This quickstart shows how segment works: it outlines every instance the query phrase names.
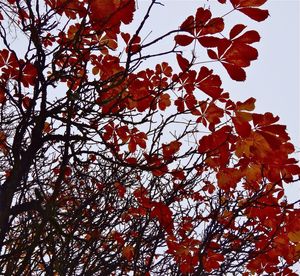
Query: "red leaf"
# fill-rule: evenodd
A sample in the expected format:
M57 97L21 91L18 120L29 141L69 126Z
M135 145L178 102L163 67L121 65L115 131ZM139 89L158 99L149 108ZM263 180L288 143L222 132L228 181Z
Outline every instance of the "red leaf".
M218 53L219 57L223 56L224 54L227 50L232 44L232 41L225 38L222 39L221 38L218 44Z
M169 207L165 204L161 202L154 202L153 205L155 206L153 210L151 211L150 216L152 218L157 218L162 227L170 234L172 233L172 229L174 228L172 216L173 215Z
M240 67L247 67L249 66L251 61L256 60L258 56L258 53L256 49L249 45L242 43L241 43L234 41L222 58L225 61L236 65Z
M257 32L253 30L249 31L248 31L239 37L234 40L241 43L251 44L255 42L256 42L260 41L260 37L258 33L259 32Z
M130 34L128 33L121 32L121 36L126 44L128 44L128 43L130 39Z
M183 180L185 179L185 175L184 171L180 170L175 170L174 168L171 173L174 178L176 179Z
M177 107L177 111L180 112L184 112L184 101L182 97L178 97L180 98L176 99L174 103Z
M214 150L222 145L228 138L232 129L231 128L231 127L227 125L212 133L211 135L205 136L202 137L199 142L198 152L200 153L204 153L209 151Z
M262 5L268 1L266 0L230 0L232 4L236 7L236 6L241 7L258 7Z
M159 99L158 105L159 105L160 110L163 110L163 112L166 108L167 107L171 105L170 96L171 95L164 93L166 94L162 94Z
M125 143L128 141L129 137L128 133L129 131L128 126L122 126L116 129L117 136L118 135L124 144Z
M173 157L174 154L178 152L182 143L178 141L172 141L171 143L167 144L163 144L162 148L163 152L164 159L167 160Z
M246 26L242 24L238 24L234 26L231 30L229 35L231 40L241 33L246 27Z
M135 1L133 0L119 0L118 10L117 14L115 15L119 17L119 18L124 24L128 24L132 22L135 9Z
M0 86L0 104L4 104L6 101L6 89L4 87Z
M29 85L34 85L35 83L36 78L37 74L37 70L33 64L29 63L27 63L22 70L21 82L22 82L25 87L29 87Z
M194 38L190 36L184 35L176 35L175 38L176 43L180 45L181 46L186 46L193 42Z
M119 26L122 21L125 24L129 24L133 19L133 14L135 10L135 0L118 0L114 1L108 0L103 0L99 1L97 0L93 0L90 5L91 11L90 16L93 21L103 23L109 26Z
M181 56L183 55L178 54L176 55L178 63L180 67L183 72L187 71L187 70L189 67L189 61L186 59Z
M129 152L134 153L136 150L136 145L137 145L134 139L132 138L131 138L128 144L128 148Z
M186 20L181 24L180 29L186 31L190 32L192 35L192 30L194 26L194 17L192 16L188 16L190 17L186 18Z
M223 31L224 27L224 22L222 18L212 18L205 26L202 30L201 33L201 35L211 34L215 34L220 32Z
M203 23L205 23L210 19L212 15L210 10L206 9L205 9L201 7L202 8L198 8L196 14L195 20L196 22L196 26L200 27L201 29L203 25Z
M134 165L138 164L137 163L137 159L135 157L131 157L124 160L129 164Z
M229 75L233 80L240 81L245 81L246 79L246 74L244 70L240 67L236 65L228 63L226 63L222 62L222 64L225 68L227 71Z
M126 190L126 188L119 182L115 182L114 185L117 191L120 198L124 198Z
M210 96L214 99L216 99L222 94L220 93L224 90L220 87L222 83L220 77L217 75L212 75L213 71L203 66L200 70L198 74L198 76L196 80L197 82L197 87Z
M213 47L217 47L220 41L220 38L215 37L211 36L203 36L198 39L199 43L204 47L209 48Z
M208 56L212 59L218 59L218 56L217 55L213 50L209 49L207 50Z
M30 98L26 96L26 98L25 96L22 100L22 104L25 109L26 109L30 108L31 104L31 100L32 102L31 98Z
M243 13L252 19L259 22L262 21L264 21L269 15L269 14L268 10L263 10L256 8L243 8L238 10Z
M68 166L66 166L64 172L64 176L67 177L71 176L72 172L72 169Z
M246 121L236 117L232 117L232 121L235 127L237 133L243 138L244 138L248 137L251 133L251 128L250 124Z

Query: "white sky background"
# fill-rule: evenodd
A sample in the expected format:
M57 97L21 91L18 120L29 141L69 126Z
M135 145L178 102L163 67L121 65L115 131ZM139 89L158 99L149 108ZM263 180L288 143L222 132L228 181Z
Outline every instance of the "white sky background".
M245 82L236 82L230 79L224 68L219 64L203 64L212 69L221 76L224 89L230 92L231 98L243 101L250 97L256 98L256 112L261 113L270 112L280 117L279 123L287 126L287 130L297 151L296 158L300 159L300 88L299 84L300 72L300 58L299 54L300 44L300 26L299 22L300 12L300 0L270 0L261 8L269 10L270 16L264 22L256 22L239 12L234 12L225 17L225 28L229 30L233 26L239 23L247 25L247 30L253 29L258 31L261 37L261 41L252 45L259 51L258 60L254 61L249 68L246 68L247 78ZM143 40L147 36L145 43L171 30L178 28L187 17L195 14L197 7L203 7L210 8L214 17L221 16L232 9L230 3L222 5L215 0L161 0L164 6L156 4L141 36ZM138 8L133 24L123 29L132 33L140 21L151 1L147 0L137 0ZM300 187L299 182L288 186L288 197L291 201L299 199L300 193ZM168 56L152 61L145 61L144 67L163 61L171 62ZM166 43L162 43L156 47L157 52L172 43L170 37ZM205 57L198 60L210 60ZM188 45L186 49L191 50Z

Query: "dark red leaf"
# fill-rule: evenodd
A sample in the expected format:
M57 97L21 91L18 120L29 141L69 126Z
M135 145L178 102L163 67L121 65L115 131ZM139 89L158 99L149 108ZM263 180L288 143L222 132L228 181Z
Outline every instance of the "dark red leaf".
M243 8L238 10L243 13L252 19L259 22L262 21L264 21L269 15L269 14L268 10L263 10L256 8Z
M176 43L180 45L181 46L186 46L193 42L194 38L190 36L184 35L176 35L175 38Z
M184 101L182 97L178 97L180 98L176 99L174 103L177 107L177 111L180 112L184 112Z
M204 47L209 48L213 47L217 47L219 42L220 42L221 39L216 37L210 36L203 36L198 39L198 40L200 44Z
M246 74L244 70L240 67L236 65L228 63L226 63L222 62L222 64L225 68L227 71L229 75L233 80L240 81L245 81L246 79Z
M220 77L217 75L212 75L213 71L203 66L200 70L198 74L197 80L197 87L210 96L214 99L216 99L222 94L220 93L224 90L220 87L222 83Z
M218 59L218 56L217 55L213 50L209 49L207 51L208 56L212 59Z
M231 2L234 6L243 7L258 7L262 5L268 1L266 0L230 0Z
M178 54L176 55L178 63L182 71L185 72L189 67L189 61L186 59L181 56L183 55Z
M252 43L260 41L260 37L258 33L259 32L257 32L253 30L249 31L248 31L239 37L234 40L237 42L249 44L253 44Z
M241 33L246 27L246 26L242 24L238 24L234 26L231 30L229 35L231 40Z
M22 100L22 104L25 109L26 109L30 108L32 100L32 99L27 96L25 96Z
M202 8L198 8L196 14L195 20L196 22L196 26L199 26L197 27L204 25L204 23L205 23L210 19L212 15L210 11L211 10L205 9L201 7Z
M222 18L212 18L205 26L201 32L201 35L211 34L215 34L220 32L223 31L224 27L224 22Z
M192 32L194 25L194 17L192 16L190 16L181 24L180 29L186 31L187 31L191 33L192 33Z

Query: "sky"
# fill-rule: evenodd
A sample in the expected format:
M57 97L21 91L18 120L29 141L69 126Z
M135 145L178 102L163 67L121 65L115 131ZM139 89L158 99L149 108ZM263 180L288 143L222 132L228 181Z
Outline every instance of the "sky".
M230 79L224 69L220 65L206 64L221 76L223 83L223 88L231 93L231 97L235 100L239 100L243 101L250 97L256 98L256 112L261 113L270 112L280 117L280 123L287 126L287 130L296 149L296 158L300 160L300 87L299 83L300 73L299 65L300 61L299 51L300 47L300 25L299 21L300 9L300 1L296 0L269 0L262 8L269 10L270 15L267 20L259 23L252 20L237 11L226 16L226 24L233 26L238 23L242 23L248 26L248 30L252 28L258 31L261 37L261 41L253 45L258 49L259 55L258 60L254 61L249 68L246 69L247 74L247 78L245 82L236 82ZM145 28L144 37L147 36L147 40L151 40L161 34L178 27L185 19L188 15L194 15L197 7L203 7L210 8L214 17L221 16L230 10L230 5L221 5L215 0L208 1L204 0L161 0L162 5L156 5ZM138 11L134 18L136 24L142 19L142 17L151 0L138 0ZM291 201L299 199L300 191L300 182L292 185L287 186L288 197ZM130 33L138 25L132 24L127 29ZM162 43L159 47L158 51L167 46Z

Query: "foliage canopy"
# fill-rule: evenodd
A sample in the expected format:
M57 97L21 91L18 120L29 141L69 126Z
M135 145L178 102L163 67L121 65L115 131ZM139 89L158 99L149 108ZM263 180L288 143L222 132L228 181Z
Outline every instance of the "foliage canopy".
M208 54L206 59L218 63L233 81L244 81L246 77L245 69L259 56L254 44L260 41L260 34L255 30L249 30L241 21L229 28L226 19L238 12L258 22L266 20L269 12L262 7L267 0L219 0L214 5L225 5L229 12L216 17L208 7L200 7L179 26L152 40L142 34L154 6L164 4L155 0L149 1L149 8L133 34L122 31L123 26L132 23L136 9L135 0L0 0L0 25L1 48L0 53L0 182L0 269L6 275L248 275L296 275L291 268L300 258L300 211L296 203L288 203L282 184L299 181L300 169L296 160L291 157L294 148L284 126L278 123L279 118L270 113L261 114L255 113L255 98L235 102L222 87L221 78L196 56L199 49ZM156 46L161 41L167 41L170 50L159 52ZM155 58L161 61L156 65L143 69L144 64ZM17 45L12 31L22 43Z

